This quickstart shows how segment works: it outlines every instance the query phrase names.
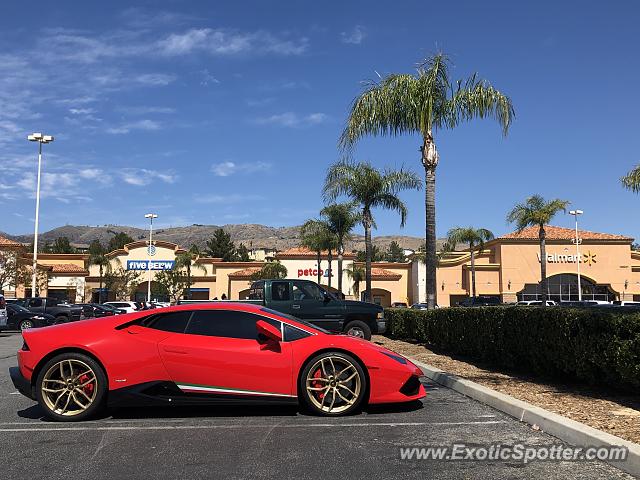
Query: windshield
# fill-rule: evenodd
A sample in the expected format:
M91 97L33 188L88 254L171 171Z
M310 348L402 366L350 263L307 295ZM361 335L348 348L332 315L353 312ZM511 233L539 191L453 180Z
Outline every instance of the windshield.
M14 303L12 304L8 304L7 307L17 312L30 312L29 310L20 305Z
M331 334L332 333L324 329L306 321L298 318L269 308L264 307L260 310L290 320L294 321L303 325L311 329L327 334Z

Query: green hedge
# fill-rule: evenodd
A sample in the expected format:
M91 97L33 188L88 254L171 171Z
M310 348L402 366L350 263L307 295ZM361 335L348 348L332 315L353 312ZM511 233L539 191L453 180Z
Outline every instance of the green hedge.
M585 309L525 307L487 307L459 308L455 307L426 311L403 309L387 309L388 336L412 339L427 343L435 349L451 354L466 356L499 366L547 377L563 377L595 384L604 383L622 389L640 391L640 313L615 312L602 309Z

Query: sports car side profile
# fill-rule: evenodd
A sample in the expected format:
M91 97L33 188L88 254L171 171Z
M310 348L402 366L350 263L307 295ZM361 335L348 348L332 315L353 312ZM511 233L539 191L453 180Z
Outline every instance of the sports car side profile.
M404 357L368 341L345 335L334 335L298 319L260 306L244 304L200 304L166 308L23 331L23 347L18 352L18 367L10 368L11 380L21 393L38 402L48 417L61 421L84 420L107 406L184 405L247 402L257 403L270 402L299 403L315 414L334 416L352 413L364 405L413 401L426 396L420 380L421 370Z

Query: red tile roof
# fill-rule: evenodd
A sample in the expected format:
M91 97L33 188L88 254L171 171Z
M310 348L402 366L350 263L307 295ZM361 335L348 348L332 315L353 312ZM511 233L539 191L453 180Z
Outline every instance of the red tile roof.
M0 247L21 247L24 246L20 243L1 236L0 237Z
M84 274L88 275L88 271L84 268L80 266L73 264L53 264L55 265L50 265L52 273L56 274L67 273L73 273Z
M383 280L397 280L401 278L401 274L394 272L381 268L372 268L372 279Z
M545 226L546 240L571 240L575 238L575 229L547 225ZM631 241L634 239L622 235L618 235L579 230L577 235L584 240L616 240ZM526 228L519 232L513 232L499 237L499 239L537 240L538 240L539 227L534 226Z
M228 276L235 279L248 279L255 273L261 270L261 268L257 267L250 267L234 272L230 273Z
M277 252L276 255L277 258L285 258L302 257L317 258L317 252L309 249L306 247L294 247L283 251ZM343 255L343 258L355 258L354 254L345 252ZM321 251L321 258L326 259L328 255L328 251ZM332 251L333 257L337 259L338 255L336 251Z

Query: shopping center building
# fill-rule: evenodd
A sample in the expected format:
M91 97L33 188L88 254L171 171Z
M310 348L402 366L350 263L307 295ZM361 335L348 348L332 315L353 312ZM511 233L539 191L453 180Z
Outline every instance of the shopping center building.
M580 266L582 298L601 300L640 300L640 253L630 249L634 239L619 235L580 231L580 255L576 253L575 230L548 225L546 229L548 287L550 298L556 300L578 300L577 270ZM475 256L476 286L477 294L496 296L505 302L537 299L540 294L540 253L537 228L529 228L490 240ZM40 254L38 258L39 267L46 275L46 283L41 290L41 295L55 296L77 302L97 300L100 294L99 266L89 264L89 257L85 254ZM247 297L252 275L264 265L263 261L239 262L225 262L217 258L199 257L191 270L193 283L191 290L193 299L243 299ZM153 283L158 272L174 267L177 255L184 252L182 247L171 242L156 241L150 250L146 241L136 241L108 254L111 270L122 269L136 272L131 299L145 299L149 274ZM403 263L375 262L372 266L372 295L375 302L386 307L397 301L409 304L425 301L425 265L417 259ZM437 304L442 307L456 304L471 294L471 255L467 249L442 255L437 272ZM316 253L303 248L292 248L271 255L286 267L289 278L317 281L319 268L322 283L333 291L337 288L338 260L334 254L330 271L327 254L323 253L319 267ZM343 260L343 292L347 298L361 298L365 287L364 282L355 283L345 271L354 269L355 255L345 254ZM30 264L30 256L19 243L0 238L0 252L18 255L26 264ZM28 296L31 290L23 285L7 285L2 286L5 296ZM113 298L113 292L107 291L103 283L102 299Z

